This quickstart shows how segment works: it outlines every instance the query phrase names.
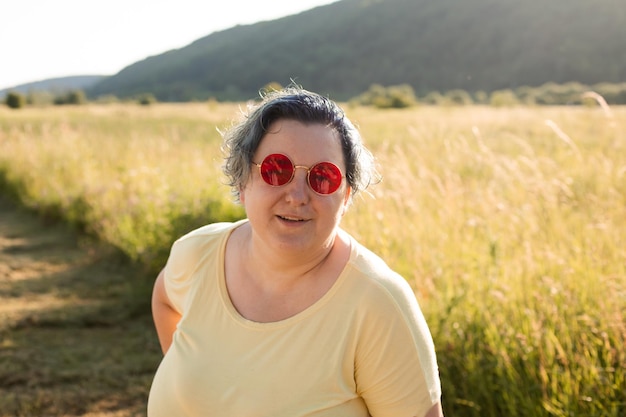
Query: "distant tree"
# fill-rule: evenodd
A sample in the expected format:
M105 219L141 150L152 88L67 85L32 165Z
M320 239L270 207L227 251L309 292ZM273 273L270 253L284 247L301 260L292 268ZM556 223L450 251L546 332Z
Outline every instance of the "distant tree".
M607 83L602 83L595 85L590 89L597 92L599 94L605 99L607 103L612 105L617 104L622 105L626 104L626 82L622 83L613 84Z
M475 103L480 104L488 104L489 102L489 94L482 90L480 90L474 93L474 99Z
M387 87L387 95L389 99L390 103L390 107L395 108L402 108L415 106L417 103L417 99L415 93L413 89L410 85L406 84L400 85Z
M18 109L24 107L26 104L26 100L25 96L17 92L9 92L6 96L5 100L5 104L10 108L14 109Z
M80 90L73 90L69 92L67 96L67 100L68 104L72 104L76 105L85 104L87 101L86 95L84 91Z
M427 104L432 105L440 105L444 103L445 99L443 95L438 91L431 91L422 98L421 101Z
M508 89L504 89L502 90L498 90L491 93L490 100L490 105L496 107L507 107L514 106L519 104L519 99L512 90Z
M369 86L368 90L355 97L351 101L355 104L368 106L372 105L376 105L376 101L385 96L385 89L382 85L378 84L374 84Z
M85 93L81 90L73 90L64 94L54 97L54 105L63 105L68 104L73 105L77 105L86 104L87 100Z
M469 105L473 104L473 100L471 96L467 91L459 89L453 89L445 93L445 97L450 104L459 105Z
M52 104L54 99L53 94L48 91L29 91L26 97L28 105L43 106Z
M372 106L379 108L403 108L415 106L418 103L413 88L407 84L385 87L378 84L374 84L365 92L352 100L358 104Z
M102 95L97 97L96 102L100 104L108 104L117 103L120 101L115 95L109 94L105 94L107 95Z
M519 87L515 90L515 94L520 102L526 105L537 105L537 92L534 88L527 86L523 86Z
M537 90L536 99L537 104L550 105L581 104L582 100L582 94L590 88L579 83L572 82L567 84L546 83L536 89Z
M140 105L146 106L151 105L157 102L156 98L153 94L149 93L146 93L139 95L137 100Z

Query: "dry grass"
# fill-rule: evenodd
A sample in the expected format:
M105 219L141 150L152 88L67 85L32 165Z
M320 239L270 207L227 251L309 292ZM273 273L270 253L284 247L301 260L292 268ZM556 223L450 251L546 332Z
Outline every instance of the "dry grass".
M422 108L381 111L364 108L347 108L349 116L359 125L369 146L378 157L384 181L371 190L373 197L358 198L344 221L345 228L382 256L413 284L429 321L438 349L444 388L444 407L448 416L553 415L623 416L626 410L626 224L626 108L612 108L610 114L600 108L571 107L494 109L483 107ZM237 106L199 104L150 106L101 106L9 112L0 108L0 182L26 204L52 216L61 217L123 250L133 259L155 267L161 264L173 238L197 224L240 217L243 212L232 204L220 172L219 136L216 128L227 126Z
M134 416L145 415L145 403L150 382L160 358L159 347L150 323L146 295L133 281L140 279L142 270L122 261L114 251L76 235L61 225L48 225L44 228L40 218L17 209L0 198L0 354L0 417L76 416L87 415L95 417Z

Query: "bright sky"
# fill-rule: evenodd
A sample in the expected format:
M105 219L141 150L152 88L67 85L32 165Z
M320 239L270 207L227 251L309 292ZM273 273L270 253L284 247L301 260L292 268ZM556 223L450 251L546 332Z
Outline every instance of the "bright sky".
M216 31L227 29L239 24L249 24L295 14L322 5L333 3L338 0L105 0L3 0L0 6L0 89L12 87L22 84L52 78L76 75L112 75L129 65L152 55L156 55L172 49L183 47L196 40Z

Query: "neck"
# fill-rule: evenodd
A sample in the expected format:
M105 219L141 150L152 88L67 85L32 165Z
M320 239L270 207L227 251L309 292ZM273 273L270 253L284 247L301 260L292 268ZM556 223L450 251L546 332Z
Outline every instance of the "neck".
M266 246L255 240L248 229L248 236L243 240L242 255L247 260L245 263L249 276L254 278L264 285L277 288L289 288L307 278L315 275L328 261L332 256L335 245L339 237L335 234L324 245L314 252L304 254L300 252L279 252Z

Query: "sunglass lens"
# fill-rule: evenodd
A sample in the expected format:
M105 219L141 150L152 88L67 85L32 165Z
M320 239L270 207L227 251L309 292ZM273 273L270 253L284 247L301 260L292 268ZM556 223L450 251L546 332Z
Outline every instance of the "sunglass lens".
M309 184L314 191L320 194L330 194L336 191L339 187L341 185L342 177L340 169L334 164L327 162L323 162L314 166L309 173Z
M289 182L293 176L294 170L293 165L287 156L280 154L270 154L262 161L260 169L261 175L266 183L273 186L280 186Z

